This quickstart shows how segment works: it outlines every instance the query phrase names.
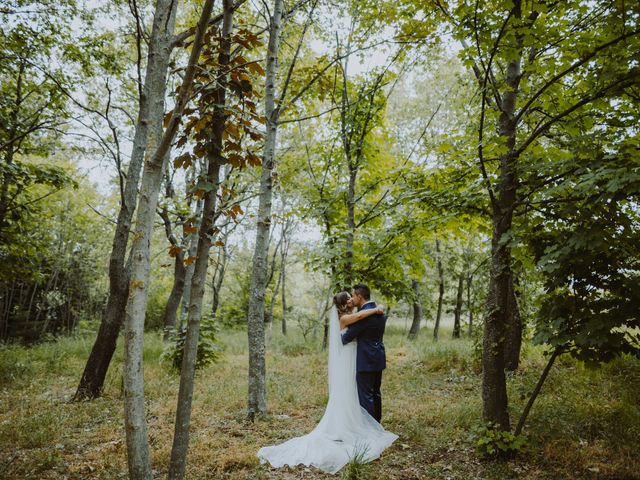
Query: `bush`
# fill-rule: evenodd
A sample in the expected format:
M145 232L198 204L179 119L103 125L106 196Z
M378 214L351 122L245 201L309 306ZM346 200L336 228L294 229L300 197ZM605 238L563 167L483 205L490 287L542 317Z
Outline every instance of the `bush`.
M203 368L214 363L218 360L223 349L217 338L219 330L219 328L213 318L209 316L203 316L201 321L196 362L196 369ZM184 348L186 340L187 327L185 326L178 331L172 330L169 333L169 343L165 348L160 358L166 362L175 370L180 371L182 363Z
M516 436L510 432L502 430L490 423L473 429L470 440L474 443L477 453L484 458L511 457L521 450L527 440L522 436Z

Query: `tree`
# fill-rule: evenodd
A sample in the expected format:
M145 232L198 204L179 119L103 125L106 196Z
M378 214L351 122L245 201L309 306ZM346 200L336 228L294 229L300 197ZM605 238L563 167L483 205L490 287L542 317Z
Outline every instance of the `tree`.
M130 285L130 271L132 259L125 263L130 230L138 193L138 187L145 154L150 157L160 142L165 92L170 55L172 48L177 2L166 0L157 0L155 7L153 25L149 45L144 86L139 97L138 114L132 148L131 159L128 167L124 189L121 185L121 203L116 224L109 263L109 294L107 303L94 345L89 356L75 395L76 400L94 398L100 395L106 374L116 347L118 337L125 314Z
M151 478L151 472L144 406L144 389L142 357L145 312L148 290L150 240L162 177L169 151L179 125L185 107L189 97L213 4L213 0L205 0L193 42L189 60L174 108L169 117L166 129L144 166L140 194L137 209L137 216L131 255L132 259L131 286L127 303L125 322L124 400L125 406L125 420L129 471L131 478L138 479ZM171 15L175 15L172 1L167 10Z
M199 230L194 270L191 280L191 291L187 321L187 332L182 361L173 444L168 479L183 479L185 471L189 437L189 430L194 381L203 298L206 285L206 275L209 262L209 253L215 237L214 224L216 215L218 185L221 166L226 162L223 152L223 134L225 130L227 116L225 112L231 48L231 37L233 25L233 10L231 0L223 0L223 19L219 42L219 52L214 77L217 86L212 98L205 98L213 104L210 131L210 140L205 144L207 172L200 180L204 191L203 196L204 202ZM200 25L203 30L208 20L203 14ZM211 58L213 52L204 52ZM194 55L194 63L198 56Z
M269 35L265 83L265 102L266 132L259 192L259 204L257 218L256 238L250 289L250 297L247 321L248 325L249 361L248 403L247 414L251 421L257 415L266 413L266 378L264 332L264 310L267 266L268 240L271 221L272 181L272 171L274 167L277 127L279 111L276 107L276 79L283 7L283 0L274 0L273 13L269 20Z
M294 54L279 94L276 91L283 13L283 0L274 0L273 11L268 24L269 38L268 42L265 81L265 107L266 129L260 183L258 196L259 200L256 224L256 239L253 259L247 320L248 344L249 342L248 397L247 417L252 421L256 415L266 414L266 377L264 323L265 293L267 285L269 237L271 222L273 177L272 173L276 159L276 138L280 117L287 107L303 94L305 87L286 105L285 102L302 43L313 14L317 1L312 2Z
M515 305L512 284L512 251L518 237L514 220L523 199L519 191L522 170L526 171L537 152L547 151L555 159L553 147L547 147L547 140L583 124L584 108L616 97L623 91L636 83L636 73L631 59L637 47L637 30L627 5L609 1L590 18L587 7L579 2L546 3L537 1L529 4L517 1L487 5L461 3L455 14L458 38L466 42L466 38L474 38L476 44L465 49L469 66L473 67L481 90L481 109L477 133L478 163L491 204L492 234L492 254L483 346L483 399L485 419L506 431L510 427L504 370L506 365L505 340L510 323L519 316L509 314ZM494 122L497 128L489 134L489 128ZM605 54L616 62L604 61Z

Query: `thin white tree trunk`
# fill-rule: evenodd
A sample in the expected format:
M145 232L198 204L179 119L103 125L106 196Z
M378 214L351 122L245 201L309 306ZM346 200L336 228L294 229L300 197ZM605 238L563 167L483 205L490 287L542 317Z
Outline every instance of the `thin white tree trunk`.
M165 161L179 125L183 110L189 98L197 63L202 46L206 26L211 14L214 0L205 0L202 12L197 28L188 65L167 128L156 148L148 147L137 210L136 225L132 245L132 265L129 296L125 318L124 401L125 425L130 479L152 479L144 406L143 349L144 322L147 304L150 261L150 242Z
M275 106L275 89L283 0L274 0L273 15L270 20L266 72L265 105L265 114L267 121L260 187L255 250L253 260L248 316L249 367L248 376L248 418L253 420L256 414L266 414L266 379L264 314L267 271L268 240L271 221L272 187L272 170L274 166L278 112Z

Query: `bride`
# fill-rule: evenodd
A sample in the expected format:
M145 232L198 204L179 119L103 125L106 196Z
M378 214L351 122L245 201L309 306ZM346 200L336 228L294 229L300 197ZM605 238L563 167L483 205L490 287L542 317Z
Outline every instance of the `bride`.
M341 331L346 327L371 315L383 313L381 308L364 310L354 313L350 293L341 292L334 296L330 317L328 370L329 398L324 415L314 430L304 436L293 438L279 445L262 447L257 453L262 463L269 462L273 467L292 466L300 464L316 467L333 475L352 460L357 459L361 462L369 462L379 457L383 450L392 444L398 437L394 434L385 430L359 403L356 381L356 341L342 346Z

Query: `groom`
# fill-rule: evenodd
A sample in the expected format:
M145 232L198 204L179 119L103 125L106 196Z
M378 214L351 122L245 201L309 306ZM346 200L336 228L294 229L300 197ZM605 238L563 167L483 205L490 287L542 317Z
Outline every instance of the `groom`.
M387 319L385 315L375 314L349 326L347 330L342 336L342 344L346 344L357 338L356 380L360 405L370 413L373 418L380 422L382 409L380 388L381 384L382 372L386 366L385 348L382 340ZM368 286L363 284L358 284L353 287L352 301L359 311L363 309L373 309L377 307L374 301L370 301L370 290Z

